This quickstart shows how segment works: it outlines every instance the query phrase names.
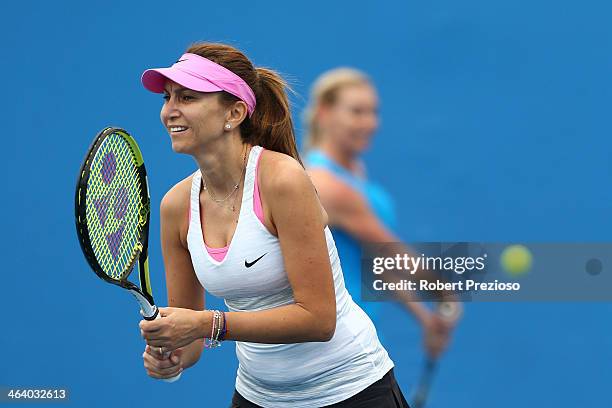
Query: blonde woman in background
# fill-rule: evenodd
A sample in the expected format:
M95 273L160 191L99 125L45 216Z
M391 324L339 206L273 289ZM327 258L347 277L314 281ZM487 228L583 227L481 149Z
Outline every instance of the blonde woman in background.
M376 324L380 317L380 302L364 302L361 298L360 278L361 244L367 242L397 242L401 240L392 232L396 225L396 215L392 199L386 191L367 178L365 168L360 156L368 148L370 141L378 126L378 95L370 79L362 72L349 68L338 68L324 73L315 82L311 90L310 103L305 113L305 122L307 126L305 164L329 217L329 221L339 254L347 289L355 301L371 318ZM424 346L429 357L436 358L444 351L448 344L453 325L443 318L412 298L405 297L399 299L408 311L412 313L422 328L424 335Z

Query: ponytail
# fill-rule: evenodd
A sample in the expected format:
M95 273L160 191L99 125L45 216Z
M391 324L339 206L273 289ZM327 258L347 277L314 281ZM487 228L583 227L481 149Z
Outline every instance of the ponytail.
M259 145L267 149L287 154L295 159L303 166L300 158L295 139L295 135L288 96L286 90L292 91L284 79L274 71L266 68L256 67L257 77L257 83L253 89L257 100L257 106L250 119L245 120L245 132L250 142L255 145Z

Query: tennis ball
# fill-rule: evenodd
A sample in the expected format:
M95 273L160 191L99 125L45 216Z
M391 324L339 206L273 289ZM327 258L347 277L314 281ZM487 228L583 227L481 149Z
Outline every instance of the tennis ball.
M529 271L532 264L532 254L526 246L522 245L510 245L503 250L500 259L500 263L503 269L509 274L513 276L519 276Z

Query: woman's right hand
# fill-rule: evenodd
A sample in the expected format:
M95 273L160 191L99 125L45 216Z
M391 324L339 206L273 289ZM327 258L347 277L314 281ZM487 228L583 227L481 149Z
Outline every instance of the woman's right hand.
M434 312L429 312L422 323L424 335L424 346L429 356L433 358L438 358L446 349L449 343L454 324L438 314Z
M173 351L170 356L164 356L159 348L151 347L147 345L143 354L144 366L147 374L153 378L160 379L165 379L174 377L183 371L182 355L183 351L181 348Z

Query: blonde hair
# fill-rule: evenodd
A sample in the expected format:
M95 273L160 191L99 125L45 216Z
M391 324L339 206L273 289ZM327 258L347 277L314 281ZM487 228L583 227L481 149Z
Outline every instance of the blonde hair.
M306 127L306 131L304 139L304 150L315 148L320 141L320 130L318 126L316 115L321 106L330 106L336 103L338 96L340 90L346 87L356 85L371 84L369 77L363 72L353 68L341 67L324 72L318 77L311 88L310 95L310 102L303 114L303 121Z

